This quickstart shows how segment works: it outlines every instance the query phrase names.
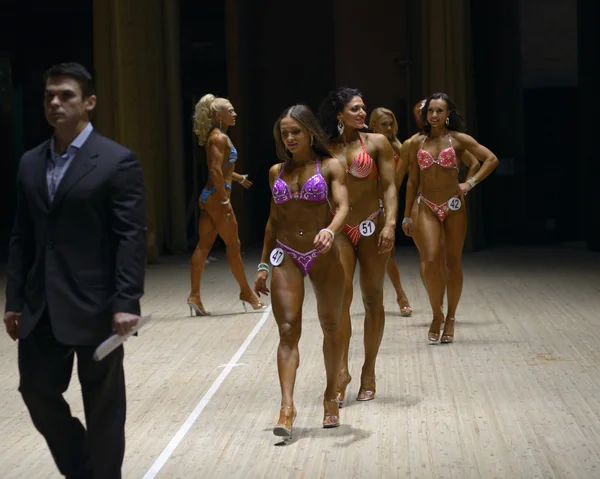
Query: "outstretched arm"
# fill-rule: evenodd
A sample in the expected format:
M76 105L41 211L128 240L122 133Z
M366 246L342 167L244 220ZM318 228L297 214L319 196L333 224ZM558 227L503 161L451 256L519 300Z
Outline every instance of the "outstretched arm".
M240 185L247 189L248 189L253 185L252 181L248 180L248 176L249 175L245 174L244 175L234 172L232 174L232 180L236 182L240 183Z
M402 152L405 146L398 142L399 146L391 145L394 147L394 151L398 154L399 158L395 168L395 178L396 188L398 191L401 187L405 177L408 172L408 156L405 154L403 158Z
M266 283L269 274L270 268L269 264L270 260L270 254L276 246L276 237L278 213L277 206L272 197L270 205L270 212L265 229L261 259L256 276L255 281L254 290L259 297L262 294L267 296L270 292ZM269 172L269 180L271 188L281 167L281 164L272 166Z
M346 174L344 169L339 161L335 159L331 159L328 163L331 178L330 185L333 203L337 206L337 210L330 224L324 229L319 232L315 238L314 243L315 248L321 253L327 253L333 244L334 236L338 234L342 229L345 223L349 210L348 194L346 184Z
M395 166L392 147L385 136L375 133L372 137L376 140L378 149L378 164L383 204L385 211L385 225L379 236L379 254L388 253L393 248L395 240L395 232L398 202L397 199L397 191L395 179Z
M10 239L8 261L8 265L6 289L6 311L21 312L24 306L24 293L27 276L35 259L34 229L27 198L24 192L22 178L23 170L21 165L17 175L17 207Z
M24 294L27 277L35 258L35 242L33 222L29 208L28 201L23 189L22 178L23 171L21 165L17 175L17 208L9 245L8 266L6 288L6 300L4 320L6 331L13 340L17 340L20 317L24 306Z
M420 172L417 159L417 154L420 142L418 137L414 137L410 142L408 148L409 175L407 185L406 200L404 216L402 227L407 236L412 236L412 221L410 218L412 208L416 199L418 188L420 181Z
M119 161L109 187L109 198L111 213L111 228L116 241L116 258L115 267L116 295L113 302L113 313L127 313L135 315L140 315L140 300L144 292L144 280L146 260L146 194L141 166L135 154L131 153Z

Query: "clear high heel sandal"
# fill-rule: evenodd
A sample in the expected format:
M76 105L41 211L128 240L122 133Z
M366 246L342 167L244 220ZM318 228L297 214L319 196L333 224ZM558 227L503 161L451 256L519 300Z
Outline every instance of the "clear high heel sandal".
M292 436L292 430L297 414L297 409L293 406L285 406L281 407L279 420L273 430L273 434L286 440L291 440Z
M205 310L201 302L198 304L188 299L187 304L190 310L190 316L210 316L210 313Z
M259 301L255 304L254 304L247 300L243 299L242 300L241 294L239 299L240 299L244 308L244 312L248 312L248 305L255 311L259 311L267 309L268 305L265 304L260 301Z

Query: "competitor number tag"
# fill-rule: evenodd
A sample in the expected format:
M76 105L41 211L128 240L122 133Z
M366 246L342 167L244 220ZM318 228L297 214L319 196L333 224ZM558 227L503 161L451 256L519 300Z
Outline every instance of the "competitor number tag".
M281 248L277 247L278 248L273 249L270 255L270 261L273 266L278 266L282 263L284 256L284 252Z
M359 227L361 235L367 237L367 236L371 236L375 231L375 225L373 221L369 220L364 220L366 221L361 222Z
M448 206L450 210L455 211L459 210L461 207L462 203L460 199L458 198L451 198L448 202Z

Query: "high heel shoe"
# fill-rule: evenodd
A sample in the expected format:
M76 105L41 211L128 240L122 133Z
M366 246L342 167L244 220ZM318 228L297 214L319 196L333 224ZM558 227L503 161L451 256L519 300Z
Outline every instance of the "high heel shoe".
M267 309L268 305L265 304L260 301L256 298L257 302L253 303L247 299L243 299L241 293L239 299L240 299L244 308L245 313L246 312L248 311L247 306L248 304L255 311L263 310Z
M292 436L292 428L295 421L297 414L297 409L293 406L285 406L280 408L280 416L278 421L276 425L273 430L273 433L275 436L282 437L289 440Z
M336 398L330 399L325 398L323 403L324 407L324 411L323 428L335 428L340 426L339 414L339 410L340 406Z
M375 391L375 386L369 387L361 386L361 387L357 396L357 401L369 401L374 399L376 390Z
M443 333L442 334L440 342L443 343L448 344L453 342L455 318L447 318L446 321ZM447 328L452 330L452 334L447 334L446 332Z
M437 342L440 338L440 334L441 326L444 321L443 315L441 321L436 321L436 318L434 317L431 324L428 334L428 338L430 342ZM437 328L435 328L436 323L438 324Z
M344 405L346 392L347 388L350 383L352 378L348 375L346 380L342 381L342 387L339 387L336 393L336 397L335 399L341 409Z
M363 384L368 383L365 379L361 377L361 386L357 397L357 401L369 401L375 398L376 389L375 382L374 376L371 381L371 385L367 386Z
M192 300L196 298L188 298L187 303L190 309L190 316L194 316L194 314L197 316L210 316L210 313L205 310L203 306L201 301L197 300L199 301L197 303Z
M412 316L413 310L410 305L407 298L405 297L401 299L396 300L400 309L401 315L403 317L408 317ZM403 305L404 302L404 307Z

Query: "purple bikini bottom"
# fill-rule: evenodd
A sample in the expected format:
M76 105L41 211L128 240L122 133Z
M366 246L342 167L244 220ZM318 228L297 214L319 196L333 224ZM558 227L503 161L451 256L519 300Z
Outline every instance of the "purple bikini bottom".
M319 256L319 252L315 248L305 253L301 253L290 247L282 243L278 240L276 240L277 245L295 261L306 276L310 271L315 260Z

